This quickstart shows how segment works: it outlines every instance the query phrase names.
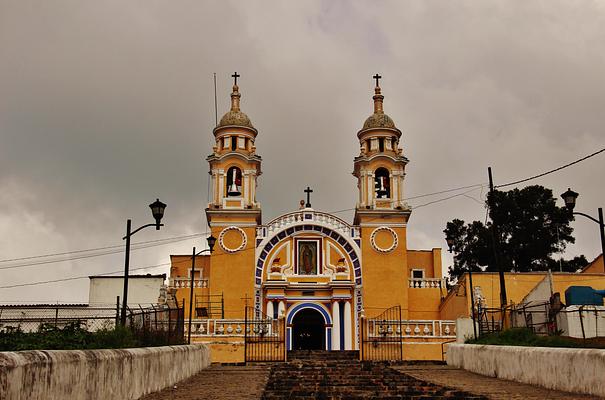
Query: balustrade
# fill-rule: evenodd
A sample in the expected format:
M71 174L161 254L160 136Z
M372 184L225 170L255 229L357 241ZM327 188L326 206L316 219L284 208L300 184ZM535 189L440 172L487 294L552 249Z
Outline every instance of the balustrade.
M439 278L411 278L409 281L409 288L440 288L444 287L443 279Z
M353 227L343 220L330 214L316 211L298 211L284 215L273 220L263 227L257 227L257 238L262 238L280 230L285 227L296 224L317 222L322 223L343 234L348 237L359 238L360 232L359 227Z
M368 337L389 337L401 335L404 338L422 337L445 338L456 338L456 322L451 320L404 320L400 321L394 320L370 320L368 326Z
M191 279L183 277L178 277L176 278L170 278L169 285L170 288L180 289L185 288L191 288ZM194 288L208 288L208 279L194 279L193 282Z

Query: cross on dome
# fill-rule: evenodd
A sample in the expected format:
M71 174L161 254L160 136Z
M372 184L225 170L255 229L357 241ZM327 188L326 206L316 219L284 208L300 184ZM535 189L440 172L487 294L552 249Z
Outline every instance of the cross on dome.
M237 78L242 76L240 75L236 72L233 72L235 73L230 76L234 78L234 85L237 86Z
M376 87L379 87L379 80L383 77L377 73L373 77L376 81Z

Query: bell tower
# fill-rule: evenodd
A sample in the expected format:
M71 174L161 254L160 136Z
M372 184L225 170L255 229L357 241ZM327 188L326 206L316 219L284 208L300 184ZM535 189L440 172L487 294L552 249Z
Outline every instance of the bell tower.
M237 72L232 75L234 81L231 97L231 107L214 129L215 144L212 154L207 157L211 176L213 196L206 210L206 216L213 236L217 238L217 244L210 258L209 284L211 288L219 288L232 295L224 297L224 318L242 318L247 298L254 298L254 253L256 237L256 228L261 222L261 206L256 200L257 179L261 174L261 157L256 154L255 140L259 131L251 124L250 118L240 110L241 95L239 91L238 80L240 76ZM211 295L221 295L212 291Z
M210 173L212 177L213 198L208 207L209 211L220 210L247 210L258 213L260 219L260 205L256 200L257 177L261 175L261 157L256 154L255 140L258 132L253 126L248 116L240 110L241 95L236 81L240 76L237 72L232 75L234 79L233 91L231 95L231 108L221 119L218 125L213 131L216 143L213 148L213 152L207 159L210 165Z
M355 212L354 224L360 226L362 242L364 295L364 306L369 307L387 308L396 305L400 305L405 316L407 314L407 291L401 289L402 285L408 285L406 227L411 211L410 207L404 202L404 186L405 168L408 162L400 147L401 132L390 117L384 113L383 104L384 99L380 85L381 76L377 74L373 77L376 81L373 99L374 107L373 114L366 119L362 129L356 134L360 144L360 153L354 160L354 169L353 174L356 178L359 195ZM400 278L385 280L384 276ZM387 297L385 293L392 293Z
M409 160L402 155L402 151L399 147L399 143L402 133L395 125L393 121L383 110L383 96L379 85L380 75L376 74L373 78L376 80L375 93L373 97L374 105L374 113L367 118L362 128L357 134L360 144L360 155L354 159L354 170L353 174L358 180L359 197L357 205L356 220L360 217L359 213L368 210L379 213L391 210L402 211L409 207L403 202L405 167Z

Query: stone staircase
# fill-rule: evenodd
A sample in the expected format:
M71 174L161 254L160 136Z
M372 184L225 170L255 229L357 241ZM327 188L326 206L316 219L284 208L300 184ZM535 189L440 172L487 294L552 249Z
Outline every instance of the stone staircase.
M288 353L288 362L273 365L262 398L264 400L275 400L288 399L292 400L315 399L319 400L404 399L486 399L486 398L424 382L389 367L387 363L360 362L358 351L329 352L325 351L294 351Z

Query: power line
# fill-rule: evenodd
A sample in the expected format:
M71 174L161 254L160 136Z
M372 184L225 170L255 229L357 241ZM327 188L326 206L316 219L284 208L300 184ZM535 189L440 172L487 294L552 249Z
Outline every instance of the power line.
M514 185L545 176L552 173L556 172L578 163L595 156L603 152L605 152L605 148L597 151L582 158L559 167L546 172L523 179L516 181L500 185L495 185L494 188L500 188L508 186Z
M0 267L0 270L5 270L29 267L47 264L66 262L71 261L90 258L120 253L124 251L122 247L121 249L108 251L92 254L88 254L72 257L68 257L60 259L39 261L29 263L25 263ZM156 243L143 244L145 242L139 242L137 247L132 248L132 250L137 250L157 246L176 243L178 242L192 239L203 234L197 234L193 235L189 235L179 238L174 238L162 239L162 243L157 243L160 240L152 241ZM70 254L69 252L62 254Z
M73 277L67 278L57 279L44 281L40 281L27 283L11 285L4 286L0 286L0 289L7 289L19 287L31 286L52 283L69 281L82 279L89 278L90 275L86 275L84 276ZM133 271L154 268L169 265L171 263L162 263L164 264L159 264L151 266L141 267L130 269ZM114 274L123 272L122 270L113 271L109 272L96 274L95 276L102 276Z
M486 186L488 184L475 184L473 185L469 185L435 192L414 196L402 199L402 201L412 200L425 197L429 197L435 195L461 190L472 188L477 188ZM351 208L335 211L328 212L331 214L334 214L348 211L352 211L356 209L355 207ZM390 204L399 202L399 200L395 200L390 202ZM417 206L413 208L418 208Z
M0 263L7 262L26 260L31 259L44 258L54 256L58 256L71 254L75 254L94 251L111 249L118 248L123 249L125 245L121 244L120 245L116 245L93 248L78 250L56 253L51 253L39 255L7 259L0 260ZM198 236L203 236L205 233L196 233L194 234L186 235L167 238L144 241L132 243L133 247L138 245L150 243L154 243L171 240L182 239L190 238Z

